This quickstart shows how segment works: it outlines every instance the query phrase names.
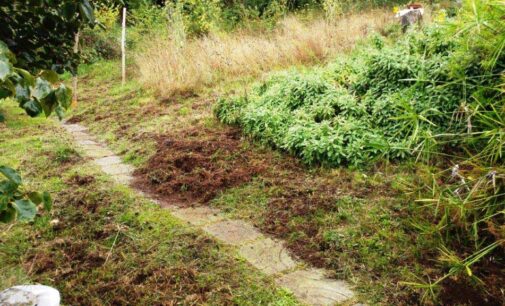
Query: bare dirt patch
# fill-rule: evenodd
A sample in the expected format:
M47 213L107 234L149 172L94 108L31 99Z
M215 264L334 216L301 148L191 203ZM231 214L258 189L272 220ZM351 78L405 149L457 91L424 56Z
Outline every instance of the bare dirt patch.
M191 205L205 203L212 199L220 192L227 188L234 187L249 181L255 176L263 172L266 168L262 163L258 163L251 152L242 147L241 136L239 129L229 128L222 130L212 130L205 128L194 128L178 135L169 135L157 136L157 151L145 166L135 171L137 187L155 194L173 204Z

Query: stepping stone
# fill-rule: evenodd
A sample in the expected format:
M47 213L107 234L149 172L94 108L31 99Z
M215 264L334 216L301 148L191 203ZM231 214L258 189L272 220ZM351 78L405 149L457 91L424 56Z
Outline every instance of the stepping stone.
M92 140L86 139L82 140L76 139L75 142L79 145L83 146L84 147L91 145L95 146L99 146L100 145L96 142Z
M130 174L135 170L131 166L123 164L111 164L107 165L101 165L101 167L102 171L110 175L126 174Z
M324 270L318 269L310 269L291 272L277 279L277 283L293 292L294 295L301 301L310 305L319 306L333 305L337 303L340 303L353 297L353 293L350 289L347 283L343 281L330 279L324 276Z
M223 220L223 216L219 214L220 210L207 207L193 207L189 208L176 208L171 211L173 215L196 226L202 226L202 225Z
M263 236L251 225L241 220L228 220L205 226L203 230L214 236L218 239L227 244L236 245L240 245L248 241L254 240Z
M87 130L87 128L81 125L77 124L63 124L63 126L67 131L72 132L82 132Z
M78 131L71 133L75 140L79 141L80 140L93 140L96 139L92 136L84 132Z
M118 174L120 175L116 175L112 176L113 180L117 183L123 185L128 185L132 182L133 178L132 176L124 174Z
M282 243L273 240L269 238L265 238L243 246L239 250L239 254L254 266L266 274L270 275L285 271L296 267L296 262L291 257Z
M94 160L95 163L101 166L113 165L117 164L121 164L122 162L121 158L120 158L117 156L106 156L108 157L99 158Z
M102 147L98 146L93 146L95 147L85 147L84 149L86 154L90 156L92 158L101 158L110 156L114 156L114 153L111 151Z

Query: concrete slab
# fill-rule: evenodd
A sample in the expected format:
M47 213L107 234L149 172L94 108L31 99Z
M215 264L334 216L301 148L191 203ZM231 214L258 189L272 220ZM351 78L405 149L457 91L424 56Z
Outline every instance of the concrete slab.
M103 172L104 172L110 175L126 174L128 175L132 173L134 169L133 167L125 164L111 164L107 165L102 165L100 166Z
M95 159L94 162L99 165L102 166L113 165L117 164L121 164L122 162L121 158L117 157L119 156L112 155L114 156L109 156Z
M222 221L224 217L220 214L220 210L207 207L193 207L189 208L178 208L172 209L172 214L175 216L196 226L200 226L211 223L215 222Z
M333 305L337 303L341 303L353 297L354 294L347 283L343 281L330 279L325 276L324 270L318 269L308 269L306 270L300 270L289 273L277 279L277 283L293 292L294 295L301 301L310 305L319 306Z
M85 147L91 145L95 146L99 146L100 145L96 142L92 140L86 139L82 140L76 139L75 142L79 145Z
M251 225L241 220L227 220L205 226L203 230L214 236L218 239L227 244L236 245L240 245L245 243L245 242L254 240L263 236Z
M126 185L130 185L133 180L133 177L128 175L121 174L119 175L115 175L112 177L115 182L119 184Z
M93 158L101 158L110 156L114 156L114 153L111 151L102 147L97 146L95 147L88 147L84 148L85 153L90 157Z
M239 254L254 266L266 274L270 275L279 273L296 267L296 263L289 254L281 242L275 241L269 238L265 238L243 246L239 250Z
M67 131L71 132L75 132L80 131L80 132L88 130L87 129L87 128L81 125L77 124L64 124L62 125Z

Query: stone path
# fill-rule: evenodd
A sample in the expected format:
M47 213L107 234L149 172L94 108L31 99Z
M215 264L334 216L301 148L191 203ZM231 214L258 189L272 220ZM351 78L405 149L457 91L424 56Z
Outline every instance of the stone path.
M250 224L241 220L228 220L219 210L206 207L186 208L180 208L173 206L168 206L174 216L204 231L225 244L235 246L239 255L252 265L264 273L273 277L279 285L291 291L301 301L310 305L332 305L348 301L354 294L347 282L326 278L327 270L308 268L306 264L297 260L290 255L284 246L283 242L266 237ZM64 124L63 126L73 137L75 141L93 161L97 165L106 173L112 177L119 184L129 185L132 180L133 167L124 164L120 158L89 134L84 126L76 124Z

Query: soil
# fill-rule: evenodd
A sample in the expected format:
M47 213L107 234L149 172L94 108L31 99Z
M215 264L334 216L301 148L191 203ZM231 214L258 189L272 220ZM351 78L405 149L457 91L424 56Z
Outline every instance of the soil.
M220 192L228 188L241 185L266 170L264 165L256 163L253 154L241 147L241 135L239 130L232 128L220 130L211 130L204 128L194 128L179 135L170 135L156 136L157 150L153 157L141 168L135 171L136 180L135 185L139 188L154 194L171 204L186 205L196 205L206 203L212 199Z

